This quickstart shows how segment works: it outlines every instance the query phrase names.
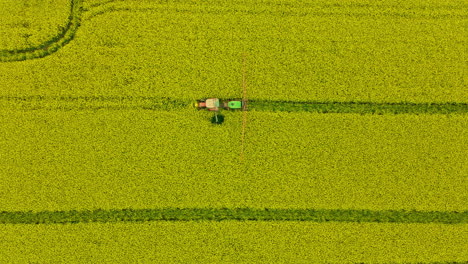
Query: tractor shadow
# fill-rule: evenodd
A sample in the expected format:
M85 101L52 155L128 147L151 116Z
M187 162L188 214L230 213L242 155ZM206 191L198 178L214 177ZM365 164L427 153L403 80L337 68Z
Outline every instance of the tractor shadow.
M213 124L217 124L218 125L223 123L225 118L225 116L221 114L216 114L218 115L214 115L211 119L211 123Z

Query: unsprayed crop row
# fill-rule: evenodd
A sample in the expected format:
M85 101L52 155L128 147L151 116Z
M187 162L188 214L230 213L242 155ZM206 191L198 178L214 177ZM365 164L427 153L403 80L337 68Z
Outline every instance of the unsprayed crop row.
M81 22L82 13L85 11L93 11L85 17L86 20L105 13L117 11L132 11L145 10L141 6L137 8L134 6L130 7L122 1L112 1L98 2L94 4L85 3L81 0L71 0L70 3L71 10L67 22L64 26L58 26L60 32L39 44L23 48L18 47L11 49L0 50L0 62L19 61L44 57L53 53L72 40ZM269 2L263 2L259 10L240 5L236 5L236 9L214 7L212 2L208 5L199 8L199 3L191 2L182 3L180 2L173 2L174 10L178 12L186 11L192 13L195 11L202 12L212 12L216 14L224 13L229 14L233 12L242 12L246 14L254 14L258 15L273 14L285 16L309 15L322 16L359 16L371 15L362 12L362 6L357 5L353 5L346 7L338 5L334 5L320 4L311 6L306 4L292 5L285 3L278 5L273 5ZM416 13L402 9L395 13L394 7L388 6L380 9L384 11L377 13L381 16L398 16L412 18L415 14L435 18L454 18L458 16L465 17L463 13L459 14L453 14L454 9L445 10L439 8L425 12L421 12L422 8ZM34 36L33 31L21 34L23 36ZM25 28L31 27L28 22L23 22ZM300 13L299 10L303 12L304 8L310 9L304 13ZM125 6L119 8L117 4ZM146 10L152 9L150 5ZM355 12L348 12L351 10L355 10ZM435 14L434 10L439 10ZM155 3L159 5L164 3ZM7 35L12 32L6 32Z
M40 109L55 110L95 110L99 109L118 110L145 109L146 110L174 110L191 107L192 101L179 99L159 97L129 96L4 96L0 98L0 108L5 108L27 110L36 110ZM297 102L262 100L250 100L248 104L248 109L258 111L273 111L327 113L347 113L370 114L464 114L468 113L468 103L409 103L405 102L399 103L348 102L315 102L311 101Z
M0 109L0 168L1 187L0 211L41 211L128 208L299 208L361 209L380 210L462 211L468 209L465 202L466 184L464 172L467 164L466 151L462 146L467 137L466 115L378 115L338 114L332 115L302 112L249 112L244 147L245 161L239 163L242 114L238 112L223 112L226 118L222 125L210 125L211 112L197 111L192 106L174 111L131 110L121 111L52 111L48 110L22 111L7 109Z
M418 211L391 210L383 211L361 210L291 209L268 209L236 208L232 209L224 208L166 208L162 209L124 209L84 211L56 211L34 212L0 212L0 224L52 224L75 223L98 222L110 222L129 221L133 222L148 221L225 221L229 220L234 221L285 221L338 222L365 222L408 223L430 223L459 224L468 223L468 211L456 212Z
M459 16L466 13L460 4L454 3L450 8L434 2L422 4L415 1L406 1L404 5L385 4L385 12L397 12L439 16L454 16L449 19L428 19L429 23L420 23L420 18L381 16L381 7L372 2L358 6L350 1L306 2L307 8L302 3L283 1L278 5L271 1L225 1L197 3L193 1L120 1L99 6L84 2L82 22L70 48L64 49L45 60L34 60L27 63L0 63L0 78L7 89L2 89L2 95L21 94L61 95L66 94L87 96L91 94L161 96L176 98L199 98L205 96L214 96L223 98L238 97L241 89L242 52L249 53L246 65L248 91L251 98L293 101L312 101L435 102L466 102L466 96L463 92L463 59L459 54L463 53L463 30ZM31 56L43 56L46 51L41 49ZM290 10L303 12L303 16L294 16ZM362 16L346 16L348 12L362 13ZM330 16L316 16L317 12L329 12ZM17 54L17 59L25 59L25 54ZM340 19L330 15L336 13Z
M215 222L211 221L187 222L154 221L137 223L133 222L69 224L59 225L1 225L0 256L1 263L126 263L136 260L141 263L325 263L453 263L465 263L468 258L466 250L466 239L463 235L468 231L468 225L367 223L355 223L333 222L325 223L303 222L231 221Z

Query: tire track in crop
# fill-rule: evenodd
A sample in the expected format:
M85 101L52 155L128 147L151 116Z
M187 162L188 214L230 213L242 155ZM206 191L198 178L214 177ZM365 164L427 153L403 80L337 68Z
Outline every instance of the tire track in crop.
M367 13L348 12L344 13L336 12L319 12L295 11L249 10L239 10L235 9L229 10L225 10L205 11L186 8L172 8L175 13L206 14L211 14L215 15L241 13L241 14L254 15L256 16L261 15L299 17L309 16L324 17L345 17L362 18L388 17L400 18L417 19L467 19L468 15L458 15L448 14L430 15L416 14L409 12L405 13L387 12L382 12L377 14ZM143 8L121 7L109 7L106 9L98 11L86 18L86 20L90 20L97 16L117 12L140 12L163 11L167 11L169 8Z
M185 108L193 108L192 105L195 100L185 99L177 99L166 97L134 96L0 96L0 109L33 110L51 110L58 111L81 110L97 110L101 109L112 110L159 110L166 111L177 110ZM309 101L298 102L290 101L256 100L249 100L248 111L289 112L334 113L375 114L379 115L386 114L468 114L468 103L412 103L408 102L392 103L358 102L331 102Z
M468 103L412 103L408 102L390 103L362 102L323 102L313 101L295 102L259 100L250 100L249 105L249 110L262 111L269 111L304 112L327 113L345 113L368 114L445 114L464 114L468 113Z
M0 62L9 62L29 60L33 59L42 58L52 54L56 52L71 41L74 37L79 27L81 22L82 6L82 0L71 0L70 5L70 14L65 27L56 35L50 39L37 46L23 49L7 50L0 50Z
M54 224L77 223L100 222L104 223L111 222L133 222L156 221L296 221L319 222L365 222L388 223L427 223L450 224L468 224L468 211L456 212L388 210L384 211L329 209L281 209L225 208L163 208L161 209L126 209L69 211L15 212L0 212L0 224Z
M92 10L89 8L98 8L98 7L116 2L116 0L110 0L105 2L92 5L87 8L83 8L83 0L70 0L70 13L65 26L64 26L60 32L51 38L36 46L22 49L4 50L0 50L0 62L13 62L43 58L56 52L73 40L79 27L81 26L83 12Z
M468 16L464 10L465 5L460 6L446 5L431 6L425 5L415 6L411 6L372 4L341 4L309 3L265 2L255 5L249 5L244 2L234 1L230 2L234 6L222 6L226 2L218 1L212 1L205 3L200 3L196 1L171 1L171 5L164 5L168 2L157 1L151 6L146 6L143 4L139 6L129 5L121 0L109 0L109 1L93 5L92 7L102 7L102 9L91 12L84 20L90 20L97 16L117 12L168 12L179 13L225 15L233 14L282 16L287 17L302 17L306 16L327 17L334 17L371 18L382 17L416 19L466 19Z
M145 110L166 110L164 111L174 110L191 107L192 101L188 100L177 100L165 97L124 96L0 96L0 109L4 108L22 110L49 110L56 111L89 110L98 110L102 109L107 110L134 110L138 109Z

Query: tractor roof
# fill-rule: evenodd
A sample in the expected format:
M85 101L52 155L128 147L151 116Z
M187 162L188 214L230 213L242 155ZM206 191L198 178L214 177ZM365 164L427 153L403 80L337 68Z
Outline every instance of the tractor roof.
M219 107L219 99L217 98L210 98L205 100L207 109L208 108L212 108Z

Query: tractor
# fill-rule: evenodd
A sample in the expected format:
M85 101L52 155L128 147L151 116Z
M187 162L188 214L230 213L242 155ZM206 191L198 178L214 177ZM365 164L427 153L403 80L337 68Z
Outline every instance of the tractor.
M194 105L199 109L206 109L214 112L214 117L211 122L217 124L222 124L224 120L224 116L222 115L218 118L217 112L222 109L229 110L240 110L247 111L247 105L246 100L240 99L233 99L221 100L217 98L206 98L208 99L198 100Z
M246 110L246 103L244 100L240 99L235 99L221 100L217 98L209 98L202 100L198 100L196 104L194 105L199 109L206 109L210 111L219 111L220 109L233 110Z

